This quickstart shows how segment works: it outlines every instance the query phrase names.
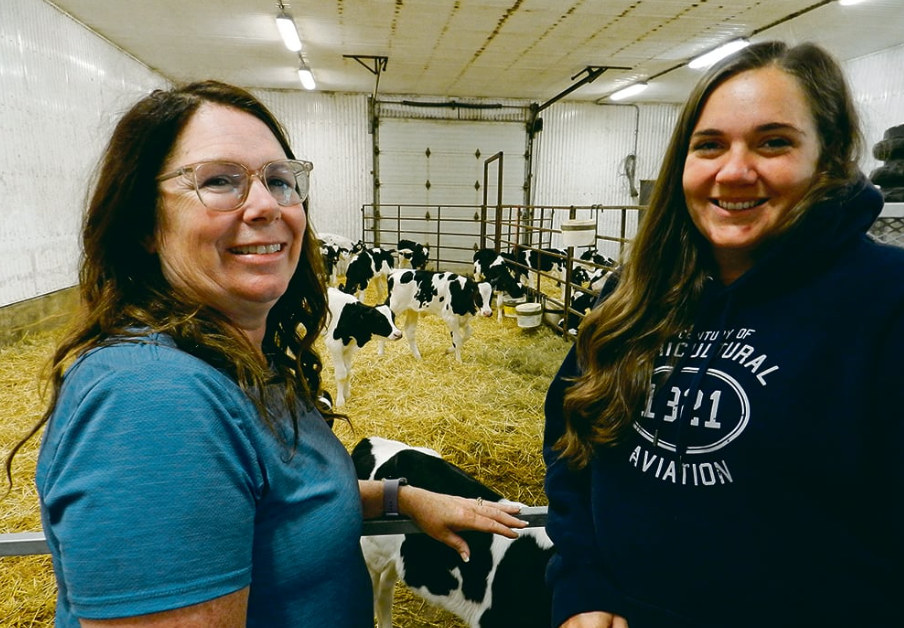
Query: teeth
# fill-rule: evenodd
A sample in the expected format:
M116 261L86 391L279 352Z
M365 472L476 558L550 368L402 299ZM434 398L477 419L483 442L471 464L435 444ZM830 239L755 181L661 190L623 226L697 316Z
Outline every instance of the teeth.
M739 202L735 203L724 201L716 201L716 204L720 207L727 210L738 210L749 209L758 205L761 201L757 201L753 201Z
M262 254L275 253L281 250L281 244L272 244L270 245L246 246L233 248L232 252L239 254Z

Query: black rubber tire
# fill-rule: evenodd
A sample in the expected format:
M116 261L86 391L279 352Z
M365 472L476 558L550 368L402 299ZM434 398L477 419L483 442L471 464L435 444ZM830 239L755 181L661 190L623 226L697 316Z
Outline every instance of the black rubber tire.
M883 166L872 171L869 178L876 185L883 188L889 188L904 187L904 159L889 161Z
M904 137L904 123L887 129L884 134L884 139L890 139L895 138Z
M885 139L875 144L872 151L873 156L878 160L885 161L904 158L904 137L899 138Z

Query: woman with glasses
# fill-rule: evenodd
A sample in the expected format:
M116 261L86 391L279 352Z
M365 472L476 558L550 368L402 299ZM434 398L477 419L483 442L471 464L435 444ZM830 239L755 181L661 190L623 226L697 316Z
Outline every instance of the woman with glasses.
M331 416L321 397L320 360L312 347L328 312L317 243L305 210L312 164L294 157L281 126L260 102L243 90L217 82L201 82L147 96L126 113L116 127L100 165L84 224L80 284L84 310L53 356L51 405L37 428L46 424L36 477L43 522L59 587L56 624L60 628L129 626L238 628L371 627L373 619L371 585L359 545L363 517L401 511L468 560L468 546L455 530L474 528L515 537L517 511L397 485L357 481L350 457L323 418Z
M681 112L648 208L618 283L583 322L577 340L546 397L547 529L557 549L547 572L553 595L553 626L564 628L624 628L885 627L902 625L898 576L904 559L904 475L901 470L904 394L899 367L904 348L904 250L872 241L866 232L883 208L882 196L858 170L860 138L854 103L839 64L819 46L763 42L739 52L704 74Z

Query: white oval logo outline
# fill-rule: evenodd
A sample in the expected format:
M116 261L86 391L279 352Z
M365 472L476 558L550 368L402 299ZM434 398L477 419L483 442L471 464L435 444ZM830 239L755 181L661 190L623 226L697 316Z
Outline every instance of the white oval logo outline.
M741 405L741 418L730 432L714 443L709 445L687 447L685 454L697 454L708 453L720 449L735 439L743 432L750 420L750 406L749 401L743 389L737 381L726 373L716 369L709 369L703 374L711 375L723 381L736 393ZM638 421L633 422L634 427L641 435L652 443L656 441L654 435L640 425ZM676 452L676 446L659 438L657 446L671 452ZM696 367L683 367L681 373L695 374L700 370ZM668 366L662 366L654 369L654 375L672 368Z

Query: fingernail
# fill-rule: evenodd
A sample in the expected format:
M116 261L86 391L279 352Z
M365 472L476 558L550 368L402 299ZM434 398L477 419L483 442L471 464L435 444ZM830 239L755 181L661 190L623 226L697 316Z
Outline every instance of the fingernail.
M467 553L463 552L460 555L464 563L468 563L469 561L469 556Z

